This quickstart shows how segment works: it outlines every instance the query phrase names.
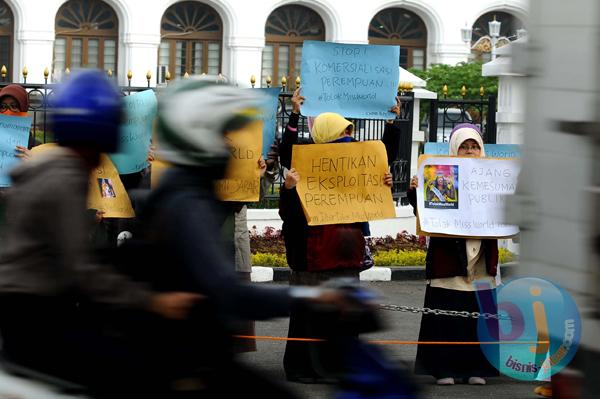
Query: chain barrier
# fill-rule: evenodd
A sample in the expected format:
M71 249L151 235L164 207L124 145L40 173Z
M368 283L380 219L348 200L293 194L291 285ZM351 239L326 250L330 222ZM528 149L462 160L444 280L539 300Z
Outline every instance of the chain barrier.
M497 313L499 314L462 311L456 311L439 309L423 308L409 306L386 304L380 304L379 307L383 310L428 314L450 316L456 317L471 318L498 319L496 320L511 320L511 318L504 312Z

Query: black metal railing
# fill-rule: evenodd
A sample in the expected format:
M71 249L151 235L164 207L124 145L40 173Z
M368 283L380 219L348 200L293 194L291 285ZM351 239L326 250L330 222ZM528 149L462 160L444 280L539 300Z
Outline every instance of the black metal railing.
M433 142L448 142L450 133L455 125L462 123L472 123L479 126L483 135L484 143L496 143L497 126L496 123L496 108L497 98L494 94L486 97L482 97L479 99L438 99L430 100L430 104L428 122L428 141Z
M410 177L410 172L412 141L413 111L414 96L412 92L400 93L401 103L401 114L395 121L401 128L400 146L397 158L391 162L391 171L393 178L393 197L396 202L406 203L406 193ZM56 85L52 84L29 84L25 83L20 85L25 88L29 97L29 114L33 116L32 134L32 146L54 141L48 122L48 116L52 113L52 109L49 105L49 100ZM385 120L363 119L349 119L355 124L355 138L360 141L367 140L377 140L382 138L385 125ZM288 91L282 91L279 96L279 105L277 115L276 140L280 140L290 115L292 108L290 99L293 93ZM274 182L265 191L263 200L255 207L278 207L279 190L283 182L283 170L275 176ZM307 117L301 116L298 127L299 137L304 138L310 138ZM119 88L124 96L149 89L149 87L142 87L123 86ZM9 82L1 82L0 88L6 86Z
M49 101L56 86L55 84L42 84L20 83L21 86L28 92L29 108L28 112L33 118L31 133L31 141L33 146L53 141L53 136L48 123L48 115L52 113L52 109L49 105ZM119 88L124 96L149 89L149 87L142 87L123 86ZM0 89L11 83L9 82L1 82Z

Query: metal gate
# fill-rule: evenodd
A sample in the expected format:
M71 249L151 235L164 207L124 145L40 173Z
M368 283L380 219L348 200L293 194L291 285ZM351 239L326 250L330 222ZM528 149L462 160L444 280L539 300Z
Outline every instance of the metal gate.
M479 126L483 135L483 139L485 143L496 143L497 126L496 123L496 111L497 99L496 95L490 95L486 98L482 97L479 99L435 99L430 101L428 132L428 142L448 142L450 133L455 125L462 123L472 123Z

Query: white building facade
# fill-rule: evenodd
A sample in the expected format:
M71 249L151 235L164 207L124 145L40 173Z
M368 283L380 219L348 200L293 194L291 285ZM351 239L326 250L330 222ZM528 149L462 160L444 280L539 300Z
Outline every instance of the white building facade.
M256 86L266 86L267 76L271 77L273 86L279 85L283 75L291 83L300 73L300 62L303 40L323 40L346 43L400 44L401 49L400 66L422 68L435 63L455 64L468 59L471 43L464 43L461 37L461 28L469 26L474 28L474 40L485 33L487 22L494 14L511 21L503 21L505 37L513 35L515 30L522 27L527 15L527 0L358 0L190 0L0 0L0 64L7 67L7 80L23 82L22 71L27 68L27 83L43 83L46 68L49 82L59 80L65 70L82 66L93 66L112 71L122 85L128 83L128 71L132 72L131 85L145 87L147 71L151 73L150 84L154 85L168 72L174 80L186 74L220 73L241 85L250 86L251 76L256 76Z

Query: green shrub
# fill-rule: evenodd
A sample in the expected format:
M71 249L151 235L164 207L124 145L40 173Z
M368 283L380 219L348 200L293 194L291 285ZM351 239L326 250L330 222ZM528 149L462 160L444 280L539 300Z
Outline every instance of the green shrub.
M425 266L426 251L422 250L384 250L376 252L373 256L375 266ZM256 266L279 267L287 267L287 261L284 254L268 253L256 253L252 255L252 264ZM505 263L512 262L515 258L513 253L504 248L499 248L499 263Z
M443 98L443 86L448 85L448 98L461 98L461 87L465 85L467 92L465 98L472 99L480 99L479 89L483 86L486 94L496 94L498 90L498 78L482 76L482 68L483 62L476 61L467 63L463 62L456 65L437 64L431 65L427 70L420 70L411 68L410 71L427 82L426 89L437 93L439 98Z
M426 252L422 250L407 251L399 250L390 250L386 251L379 251L373 255L375 266L414 266L425 265L425 256Z
M260 266L275 267L287 267L287 262L286 258L284 254L264 253L256 253L251 255L252 265Z
M514 261L515 256L514 255L514 254L505 248L499 248L499 262L500 264L507 263Z

